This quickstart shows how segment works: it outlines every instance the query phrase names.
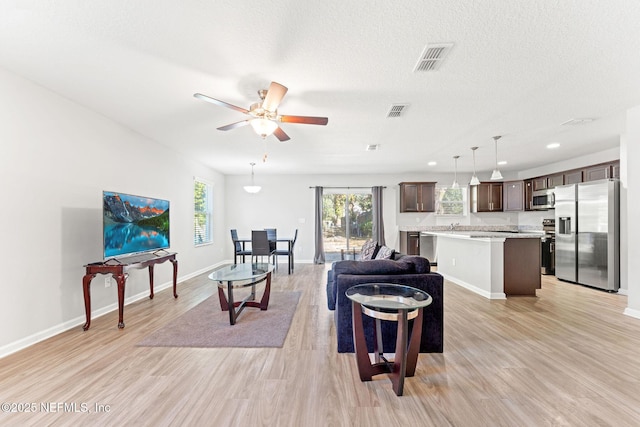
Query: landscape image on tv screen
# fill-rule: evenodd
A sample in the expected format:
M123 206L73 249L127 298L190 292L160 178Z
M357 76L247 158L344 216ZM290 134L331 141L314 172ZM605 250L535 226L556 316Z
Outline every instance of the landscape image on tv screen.
M169 209L169 201L120 193L103 191L103 236L104 258L168 248L170 244Z

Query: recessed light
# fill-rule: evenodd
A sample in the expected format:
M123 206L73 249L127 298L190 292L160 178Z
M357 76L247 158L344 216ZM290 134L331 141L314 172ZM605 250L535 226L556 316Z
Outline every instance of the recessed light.
M546 146L547 149L555 149L560 147L560 144L558 143L551 143Z
M428 166L433 166L437 165L437 162L433 161L429 161L431 162L428 162Z
M498 165L506 165L507 163L507 161L500 161L499 160Z

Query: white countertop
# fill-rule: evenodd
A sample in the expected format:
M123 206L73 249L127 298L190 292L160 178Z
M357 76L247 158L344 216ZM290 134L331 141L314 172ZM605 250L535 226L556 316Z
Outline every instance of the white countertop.
M466 239L491 239L496 238L496 239L519 238L540 238L544 236L544 233L530 232L511 232L489 231L463 231L453 230L451 231L422 231L421 235L432 235L444 237Z

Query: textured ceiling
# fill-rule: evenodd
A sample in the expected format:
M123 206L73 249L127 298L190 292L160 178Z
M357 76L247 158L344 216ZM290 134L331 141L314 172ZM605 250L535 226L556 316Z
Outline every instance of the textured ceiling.
M453 155L460 155L458 171L472 171L471 146L477 146L477 171L491 170L495 162L492 136L500 134L499 157L509 163L500 169L518 171L618 146L626 108L640 104L640 2L636 0L516 0L427 0L399 2L370 0L366 2L277 0L271 1L138 0L82 1L3 0L0 4L0 67L22 76L154 140L185 153L226 174L245 174L254 160L261 173L392 173L453 170ZM270 80L290 88L279 108L281 114L329 116L328 126L281 124L292 140L282 144L272 136L263 141L247 126L223 133L215 128L246 118L241 113L193 98L196 91L245 108L258 100L257 90L267 88ZM427 43L453 42L452 50L438 71L417 73L412 72ZM385 118L393 103L410 104L402 118ZM560 125L572 118L596 118L592 123L578 126ZM562 145L552 152L544 147L552 141ZM380 144L377 152L364 151L367 144ZM269 160L260 162L265 151ZM433 159L438 166L426 166Z

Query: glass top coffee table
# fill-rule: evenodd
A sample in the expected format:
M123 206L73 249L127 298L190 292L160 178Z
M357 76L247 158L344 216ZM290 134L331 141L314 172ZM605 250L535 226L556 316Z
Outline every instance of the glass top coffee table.
M263 311L267 309L270 295L271 277L273 266L268 263L244 263L226 266L211 273L207 278L218 282L218 294L222 311L229 311L230 324L234 325L239 315L246 306L259 308ZM251 293L241 301L234 301L234 289L251 287ZM256 293L256 285L266 280L264 292L260 301L255 301ZM228 289L225 297L224 288Z
M411 287L397 284L379 283L372 283L353 286L346 291L346 296L352 300L353 330L356 358L361 381L371 381L373 375L388 373L397 396L403 395L404 378L414 376L422 332L423 308L432 303L432 298L427 292ZM398 329L394 360L390 362L383 356L380 320L398 321ZM375 319L375 330L374 351L375 363L371 363L367 348L362 319L363 314ZM412 329L411 337L408 337L409 326L407 322L412 319L414 323Z

